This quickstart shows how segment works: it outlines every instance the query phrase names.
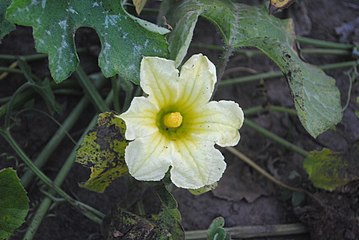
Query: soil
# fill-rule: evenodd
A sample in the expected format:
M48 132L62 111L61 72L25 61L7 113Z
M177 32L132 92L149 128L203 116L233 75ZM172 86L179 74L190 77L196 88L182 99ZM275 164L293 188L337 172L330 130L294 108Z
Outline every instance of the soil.
M258 173L234 157L222 148L228 167L216 190L196 197L184 189L174 189L174 196L178 202L185 230L207 229L213 219L219 216L225 217L226 227L236 226L281 224L303 222L310 232L306 234L264 239L314 239L359 239L358 221L359 183L354 181L344 188L330 193L313 188L302 167L303 157L267 139L245 125L241 130L241 140L237 148L270 172L274 176L291 185L307 189L320 201L310 198L295 203L288 192L271 183ZM324 40L351 43L359 42L359 27L350 28L359 19L359 1L315 0L298 0L291 8L279 14L279 17L293 17L297 34ZM325 147L345 154L359 138L359 122L354 112L359 108L354 102L359 93L358 84L354 84L351 93L350 104L344 112L343 120L335 128L314 139L308 135L296 117L281 113L270 112L251 116L252 120L271 131L306 150L318 150ZM35 239L41 240L104 239L100 226L94 223L66 203L57 203L51 209L38 230ZM289 107L294 107L288 86L284 78L266 80L219 88L213 99L235 100L244 109L255 106L270 104ZM85 181L90 171L75 163L61 188L70 195L106 213L117 206L125 206L133 196L126 179L116 180L103 194L95 193L79 187L78 183ZM13 117L15 124L11 132L19 144L31 159L35 158L55 132L59 126L47 116L33 111L25 111ZM259 56L249 58L238 54L232 55L222 79L238 77L278 69L267 57ZM36 53L31 28L17 27L17 29L4 38L0 46L0 54L26 55ZM91 29L81 29L76 34L76 46L91 49L80 55L82 65L88 74L98 72L97 58L100 45L96 34ZM43 170L49 176L54 179L74 145L67 137L52 155ZM27 222L19 229L11 239L21 239L43 196L40 190L42 184L34 180L27 190L31 201L31 207ZM198 43L221 44L221 37L208 22L200 20L196 29L193 42ZM16 168L20 177L24 170L24 166L5 141L0 137L0 168L8 166ZM0 98L10 96L26 81L22 75L12 74L0 81ZM57 94L56 99L63 109L53 117L61 123L81 98L77 95L67 95ZM348 68L326 72L334 77L340 90L343 107L348 97L349 80L345 72ZM74 140L78 139L95 113L95 109L90 104L70 133ZM352 60L351 57L308 55L304 60L317 65ZM50 77L46 59L32 62L31 67L33 73L41 78ZM192 47L188 55L199 52L205 54L217 65L221 60L221 53L211 50ZM47 112L46 104L38 97L28 102L23 108L34 108ZM100 91L105 95L111 87L109 83ZM2 61L0 66L8 66L12 62ZM257 4L262 1L247 1L242 1L251 4ZM145 203L146 208L151 209L152 202Z

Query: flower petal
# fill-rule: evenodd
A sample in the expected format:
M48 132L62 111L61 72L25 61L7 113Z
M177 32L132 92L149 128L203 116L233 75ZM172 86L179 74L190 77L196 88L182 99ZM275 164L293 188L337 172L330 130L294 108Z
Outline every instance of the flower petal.
M159 111L157 107L150 102L147 98L143 97L135 97L132 101L129 109L124 113L119 116L125 121L126 125L126 129L125 136L127 140L133 140L138 137L144 137L152 134L158 131L158 127L156 125L156 116Z
M195 117L191 121L191 125L189 126L187 131L191 131L196 134L201 138L209 141L213 141L217 144L223 147L229 146L233 146L237 144L240 138L239 130L243 124L244 116L242 109L240 108L238 104L232 101L212 101L204 106L196 110Z
M203 187L203 186L212 184L218 181L221 177L226 167L226 163L224 162L224 158L219 150L215 149L212 142L207 141L203 141L203 139L195 138L187 139L175 142L175 154L172 160L171 179L176 186L189 189L197 189Z
M171 152L170 142L164 137L160 134L154 134L142 138L138 138L132 142L130 142L125 151L125 159L131 175L138 180L147 181L158 181L162 179L170 166Z
M178 99L180 105L184 106L184 108L191 107L194 105L202 105L208 102L212 95L216 81L217 81L216 74L216 69L212 62L206 57L201 54L196 54L198 55L194 55L182 66L180 74L179 87L180 88L179 93L180 99Z
M160 107L167 106L172 103L177 99L178 87L178 71L175 67L175 63L174 61L156 57L144 57L141 62L140 77L141 79L140 84L143 91L149 95L149 100L155 104Z

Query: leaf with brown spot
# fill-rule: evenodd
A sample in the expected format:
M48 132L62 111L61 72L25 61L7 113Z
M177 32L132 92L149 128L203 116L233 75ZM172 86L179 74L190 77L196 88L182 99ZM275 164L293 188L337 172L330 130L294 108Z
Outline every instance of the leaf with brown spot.
M149 218L137 215L120 208L115 209L104 221L104 228L107 235L107 240L123 239L134 240L141 240L145 239L150 240L184 240L184 232L181 225L181 216L179 211L177 202L171 194L165 187L164 184L160 183L154 188L155 195L159 201L161 206L161 209L158 214L154 214Z
M86 135L83 142L77 152L77 159L75 161L91 169L91 174L88 180L84 183L81 186L90 190L98 192L103 192L109 185L111 183L118 178L128 173L128 169L124 159L125 149L128 144L124 137L126 127L123 120L115 116L115 112L107 112L99 114L98 122L94 129Z

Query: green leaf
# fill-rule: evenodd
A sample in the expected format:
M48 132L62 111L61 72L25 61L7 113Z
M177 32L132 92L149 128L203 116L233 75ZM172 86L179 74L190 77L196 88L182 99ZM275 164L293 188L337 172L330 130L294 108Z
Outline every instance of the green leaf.
M314 186L326 190L331 191L341 186L342 186L355 179L358 179L358 176L351 175L349 170L351 167L347 160L344 159L338 154L333 153L330 149L324 149L321 151L311 151L304 161L304 168L309 176L309 178L312 182Z
M181 221L181 217L176 200L173 197L167 190L162 182L160 185L155 188L156 195L161 203L161 209L159 213L151 216L153 217L147 219L119 208L112 212L106 221L104 226L108 235L106 240L113 240L121 238L122 239L137 240L141 240L145 239L150 240L179 240L184 239L184 232L180 223Z
M187 1L180 2L172 1L172 7L164 1L166 5L165 9L169 10L168 17L168 21L174 29L169 36L169 42L170 58L175 60L177 66L179 66L185 57L193 36L193 32L199 16L203 16L216 25L220 30L227 45L233 41L234 31L237 31L237 16L234 11L235 5L229 0L213 0ZM167 15L165 11L162 15Z
M76 162L77 162L91 169L91 174L88 180L83 184L81 186L90 190L98 192L103 192L109 185L111 183L118 178L128 173L128 169L124 159L125 149L128 144L124 137L126 125L124 121L118 117L112 112L107 112L99 114L98 122L95 128L86 135L81 145L77 151L77 155Z
M157 226L156 240L179 240L184 239L184 233L183 229L181 225L181 215L178 209L178 205L171 193L167 190L163 184L156 188L156 192L161 202L161 210L158 216L151 217L156 221L158 228Z
M256 7L243 4L235 4L230 1L212 0L186 0L169 7L167 5L167 9L171 9L168 14L170 24L176 23L174 30L169 36L170 46L170 57L176 61L177 65L181 63L186 54L193 35L194 28L199 16L206 18L217 26L222 34L226 45L234 48L249 47L256 47L262 51L276 63L286 77L290 86L295 105L300 121L309 134L315 137L332 127L340 121L342 117L342 109L340 103L340 95L339 91L335 85L335 80L316 67L301 61L294 48L294 34L291 20L281 20L269 15L265 7Z
M213 220L211 224L208 229L207 234L207 239L210 240L229 240L230 238L229 232L228 234L223 227L225 222L223 217L218 217L214 219Z
M218 183L216 182L210 185L207 185L201 188L197 189L189 189L190 192L194 195L200 195L213 190L218 186Z
M152 240L151 236L153 236L153 232L156 226L148 220L142 217L125 210L121 208L119 208L112 212L112 213L104 222L104 226L106 230L107 234L107 240L127 239L128 240L141 240L145 239Z
M27 215L29 208L29 200L27 196L26 192L21 184L20 180L17 176L15 170L7 168L0 170L0 238L1 240L9 238L15 230L23 224Z
M342 120L342 108L340 102L340 93L338 89L335 85L335 79L326 75L322 70L312 65L305 63L300 59L295 50L293 24L291 20L281 20L271 16L267 12L265 8L258 8L241 5L240 10L241 17L239 33L236 39L236 47L251 46L259 48L261 50L277 64L287 79L291 90L298 116L304 127L312 137L316 137Z
M1 44L1 39L5 36L10 32L15 29L15 25L7 20L5 18L6 10L9 5L10 5L11 1L12 0L4 0L0 1L0 42Z
M121 1L104 0L100 1L86 0L51 1L29 0L14 0L7 11L7 19L17 24L28 26L32 26L37 50L49 54L49 65L51 73L56 82L60 82L68 78L77 67L79 60L76 52L74 40L74 34L79 27L89 27L94 29L97 33L101 42L102 48L99 57L99 65L103 73L107 78L118 74L126 80L130 80L138 84L139 82L139 72L140 62L143 56L152 56L167 57L167 43L164 35L161 35L168 30L160 28L153 24L127 14L121 5Z

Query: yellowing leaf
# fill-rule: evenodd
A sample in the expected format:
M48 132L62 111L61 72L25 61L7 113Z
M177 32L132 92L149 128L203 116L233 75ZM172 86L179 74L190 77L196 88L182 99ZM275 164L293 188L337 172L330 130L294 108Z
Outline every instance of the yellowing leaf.
M136 10L136 11L139 16L144 7L147 1L148 0L132 0Z
M304 168L308 174L309 178L316 187L326 190L331 191L350 182L351 181L358 178L350 175L349 170L350 166L347 161L338 154L333 153L330 149L324 149L321 151L311 151L307 157L304 162Z
M292 4L293 4L295 0L270 0L270 4L269 9L270 13L274 13L288 7Z
M99 115L98 122L95 128L86 135L83 142L77 152L77 162L91 169L91 174L88 180L84 183L81 186L90 190L98 192L103 192L108 186L112 182L116 179L128 173L127 166L124 159L125 149L128 144L124 137L125 131L125 124L123 120L115 116L114 112L106 112Z

